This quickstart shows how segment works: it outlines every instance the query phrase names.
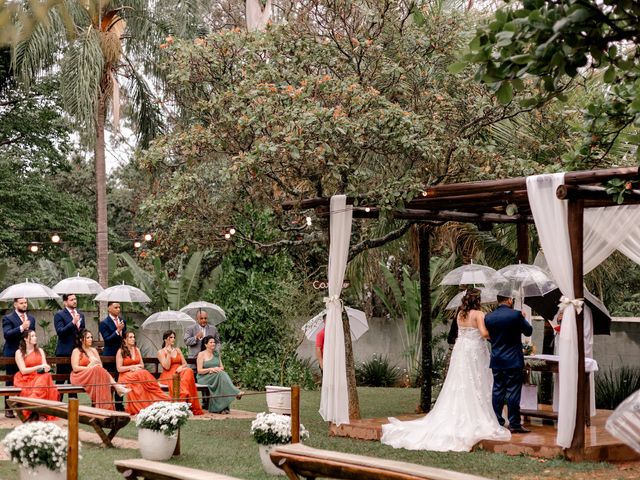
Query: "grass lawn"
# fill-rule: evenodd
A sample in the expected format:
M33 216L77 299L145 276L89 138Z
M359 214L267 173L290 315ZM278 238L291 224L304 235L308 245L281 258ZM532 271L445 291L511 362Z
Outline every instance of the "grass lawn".
M470 453L445 453L399 450L374 442L328 437L328 428L319 415L320 391L302 391L301 396L301 420L310 432L310 439L305 443L314 447L405 461L476 474L495 479L535 479L539 478L586 479L595 477L604 479L635 478L620 474L620 469L602 463L589 463L573 464L560 459L543 461L525 457L513 457L481 451ZM229 419L218 421L190 421L181 434L182 454L169 462L177 464L217 472L245 479L260 479L271 478L262 471L256 445L249 434L250 420ZM380 417L412 412L420 395L418 389L359 388L360 403L363 417ZM139 458L138 450L127 449L108 449L84 443L82 447L80 465L80 478L84 480L99 480L122 479L113 466L113 459ZM265 395L249 395L231 405L236 409L257 412L266 410ZM7 460L0 463L0 479L18 479L18 467ZM117 435L121 437L136 438L137 432L133 422ZM0 430L0 439L6 435L9 430Z

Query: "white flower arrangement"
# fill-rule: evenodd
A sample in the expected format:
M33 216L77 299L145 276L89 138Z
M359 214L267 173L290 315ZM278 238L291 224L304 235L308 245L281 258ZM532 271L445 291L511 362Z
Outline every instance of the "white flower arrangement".
M162 401L156 402L140 411L136 418L136 426L139 428L144 428L164 433L167 437L175 434L181 426L185 425L191 413L189 404L185 402L171 402Z
M279 414L262 412L257 414L256 418L251 425L251 433L254 439L257 443L262 445L279 444L286 444L291 442L291 417ZM300 440L304 440L308 439L309 433L304 426L300 423Z
M44 466L50 470L59 472L66 471L67 447L68 442L67 431L52 423L46 422L30 422L18 426L6 436L2 442L14 463L18 463L23 467L33 470L39 466Z

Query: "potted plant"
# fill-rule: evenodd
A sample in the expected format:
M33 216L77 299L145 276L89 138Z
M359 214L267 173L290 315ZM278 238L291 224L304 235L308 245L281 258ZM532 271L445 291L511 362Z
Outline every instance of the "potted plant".
M172 457L177 441L177 433L180 427L185 425L191 413L188 402L168 402L156 402L140 411L136 418L136 425L138 429L138 442L142 457L148 460L164 461Z
M20 480L32 480L36 478L40 480L66 480L67 445L68 441L67 432L55 424L46 422L30 422L18 426L6 436L2 442L10 456L12 461L20 465Z
M256 418L251 425L251 435L258 444L261 461L266 472L272 475L285 475L284 471L277 467L272 463L269 455L272 449L281 444L287 444L291 442L291 417L275 413L269 413L263 412L257 414ZM300 424L300 440L306 440L309 436L309 432L305 429L304 425Z

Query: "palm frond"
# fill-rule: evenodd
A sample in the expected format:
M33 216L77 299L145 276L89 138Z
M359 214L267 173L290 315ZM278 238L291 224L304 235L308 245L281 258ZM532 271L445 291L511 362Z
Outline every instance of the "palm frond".
M36 24L34 28L22 31L22 36L13 50L13 63L14 69L19 78L27 85L40 74L50 70L55 63L55 57L65 39L65 26L57 9L51 9L48 13L46 22Z
M68 111L78 122L91 129L95 124L95 115L101 80L104 72L104 63L99 34L95 29L91 28L70 45L68 50L62 61L62 73L65 80L62 84L62 97Z
M155 96L144 78L136 71L132 69L129 90L131 92L132 108L132 116L139 142L142 148L147 148L151 141L163 132L163 116L155 100Z

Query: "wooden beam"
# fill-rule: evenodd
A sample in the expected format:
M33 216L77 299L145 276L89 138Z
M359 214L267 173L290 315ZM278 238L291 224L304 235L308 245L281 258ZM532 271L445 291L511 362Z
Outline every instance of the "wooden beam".
M578 348L577 356L578 368L577 399L575 425L571 445L567 452L570 459L576 461L584 460L585 446L585 397L588 393L586 391L585 370L584 335L584 309L576 315L577 344ZM584 284L583 263L584 251L583 244L584 200L570 200L568 206L568 223L573 269L573 289L575 298L584 298Z
M448 196L444 198L438 197L421 196L414 199L406 204L406 208L435 208L438 206L443 206L448 209L456 209L465 206L470 206L477 205L481 206L496 205L505 205L509 203L528 204L528 196L526 190L519 190L515 191L505 190L507 191L486 192L464 195L458 195Z
M556 195L559 199L568 200L576 200L580 199L603 203L603 206L614 206L618 205L614 200L611 194L607 193L605 187L565 185L560 185L556 191ZM627 191L624 197L624 204L634 203L640 203L640 190L631 189Z
M517 178L495 180L468 182L452 184L436 185L426 189L427 197L445 197L453 195L460 195L487 192L493 192L509 190L513 191L526 189L526 177L515 177ZM565 177L565 184L576 185L599 183L615 178L632 179L637 179L640 169L640 167L623 167L617 168L584 171L566 172Z
M510 215L494 213L476 213L456 211L440 210L400 209L391 210L391 216L396 219L403 220L428 221L428 220L439 221L455 221L467 223L489 222L490 223L533 223L533 217L529 215ZM373 207L354 207L353 214L354 218L377 218L380 214L380 209Z
M290 406L291 414L291 443L300 443L300 387L297 385L291 385L291 402Z

